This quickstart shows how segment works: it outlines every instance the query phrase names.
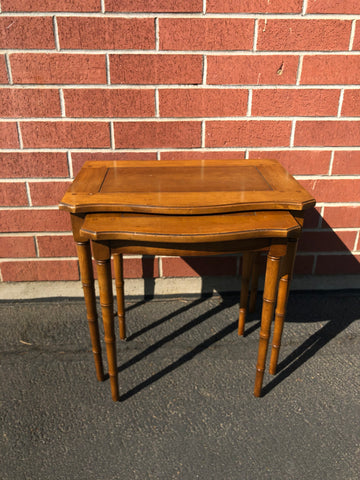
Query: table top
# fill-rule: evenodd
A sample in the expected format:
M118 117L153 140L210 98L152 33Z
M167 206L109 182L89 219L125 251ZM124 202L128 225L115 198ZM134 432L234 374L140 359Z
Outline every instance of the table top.
M276 160L190 160L130 161L87 161L62 199L59 208L74 213L107 212L134 212L187 215L263 210L302 210L315 206L315 200Z

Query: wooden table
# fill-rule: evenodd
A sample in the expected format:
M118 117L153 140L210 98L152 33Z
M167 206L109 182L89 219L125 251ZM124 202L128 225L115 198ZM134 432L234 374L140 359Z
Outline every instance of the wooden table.
M272 319L276 305L273 341L270 363L270 373L275 373L298 238L303 224L303 211L315 205L315 201L279 163L273 160L173 160L168 161L87 161L61 201L59 208L71 212L73 236L76 242L93 351L98 380L104 379L96 306L90 244L91 239L94 257L97 264L105 339L112 396L115 401L119 399L117 372L110 259L113 254L119 317L120 338L125 338L122 262L122 253L133 253L163 255L214 255L244 252L239 321L239 335L243 334L251 271L256 269L255 255L263 251L267 252L267 262L254 395L260 397ZM254 305L254 294L249 303Z

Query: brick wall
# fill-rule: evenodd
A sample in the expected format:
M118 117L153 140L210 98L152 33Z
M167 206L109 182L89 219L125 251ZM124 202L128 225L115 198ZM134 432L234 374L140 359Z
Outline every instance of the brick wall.
M317 198L317 209L308 215L296 267L299 274L343 274L359 272L360 240L360 2L352 0L106 0L1 0L0 31L0 206L1 281L74 280L80 278L67 213L57 211L57 205L68 184L86 159L113 159L226 158L276 158ZM155 276L236 275L239 269L239 259L216 260L167 258L143 262L139 257L127 257L124 271L127 277Z

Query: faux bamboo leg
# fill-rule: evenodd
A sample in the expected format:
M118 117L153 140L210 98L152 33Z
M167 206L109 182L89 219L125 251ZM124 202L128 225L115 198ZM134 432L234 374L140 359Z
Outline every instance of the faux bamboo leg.
M94 358L97 378L100 382L104 380L104 373L101 352L101 348L97 315L93 273L90 246L88 241L86 242L76 242L80 268L80 272L84 295L87 313L87 317L90 334L93 354Z
M286 311L287 303L290 287L290 283L292 275L294 264L297 247L297 241L289 241L287 254L284 260L283 271L279 282L279 286L276 309L275 313L274 330L269 371L273 376L276 372L279 353L284 322Z
M249 313L251 313L255 311L255 307L257 294L258 284L260 265L260 253L258 252L257 251L254 255L251 278L250 294L249 307Z
M250 278L253 258L253 252L243 254L242 265L241 292L240 299L239 321L238 324L238 335L241 336L244 334L244 330L247 310L248 299Z
M275 245L271 247L267 257L267 262L264 288L262 314L260 332L259 346L258 351L257 368L255 382L254 394L257 398L261 395L261 391L265 367L266 358L269 340L271 326L271 322L273 317L278 281L280 259L283 254L280 247Z
M104 334L106 347L112 399L116 402L119 398L116 355L116 348L114 326L113 299L112 286L111 272L110 257L105 259L104 258L100 259L96 258L96 254L94 252L97 266L100 295L100 300L104 329Z
M124 291L123 268L123 258L122 254L114 254L113 258L114 258L115 283L116 285L116 293L118 312L119 331L120 339L124 340L126 337L125 311L124 306Z

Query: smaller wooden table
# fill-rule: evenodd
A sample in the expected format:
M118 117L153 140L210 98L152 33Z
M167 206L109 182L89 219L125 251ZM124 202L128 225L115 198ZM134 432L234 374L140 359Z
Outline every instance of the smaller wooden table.
M256 378L254 394L260 397L271 325L277 297L272 353L270 361L270 373L275 373L298 237L301 231L304 210L313 206L316 201L274 160L205 161L175 161L122 161L86 162L61 202L60 208L71 212L74 239L76 241L93 350L98 380L104 380L89 240L91 239L98 270L101 303L112 395L113 400L119 400L118 390L110 259L113 253L118 302L120 337L125 338L123 300L122 253L131 253L163 255L213 255L244 252L242 288L240 303L239 334L243 334L249 288L249 280L255 252L268 251Z

